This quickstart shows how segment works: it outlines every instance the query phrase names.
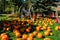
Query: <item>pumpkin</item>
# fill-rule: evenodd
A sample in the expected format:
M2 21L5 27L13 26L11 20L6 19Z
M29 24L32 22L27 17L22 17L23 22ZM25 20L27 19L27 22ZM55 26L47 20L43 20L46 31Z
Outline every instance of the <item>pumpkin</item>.
M10 30L10 28L7 28L7 30Z
M17 37L21 37L21 34L18 32L16 32L15 35Z
M47 27L47 29L51 29L51 27Z
M27 40L28 36L27 34L23 34L22 37L23 40Z
M21 40L21 38L16 38L16 40Z
M2 36L1 39L2 40L9 40L8 36L6 34Z
M51 32L51 29L47 29L48 32Z
M1 40L1 36L0 34L0 38Z
M36 29L38 32L40 29L40 27L37 26Z
M60 24L58 28L60 31Z
M59 30L59 27L57 26L56 25L55 30Z
M26 32L30 32L30 28L29 30L27 27Z
M46 30L48 28L45 26L43 26L43 29Z
M41 28L41 30L44 30L44 28Z
M47 32L46 30L44 33L45 36L48 36L49 34L48 30Z
M18 30L14 29L13 31L14 35L16 32L20 32Z
M27 20L28 23L30 20Z
M50 38L44 38L44 40L50 40Z
M53 33L51 31L50 36L53 36Z
M36 31L33 32L34 36L36 36L38 32Z
M34 37L34 35L35 34L31 33L30 32L29 37Z
M48 24L44 24L44 26L48 26Z
M42 33L38 33L37 37L39 38L43 38L43 37Z
M6 33L2 33L1 36L1 37L5 35L6 35Z
M27 40L33 40L33 38L32 37L28 37Z
M52 25L54 24L50 22L50 25Z

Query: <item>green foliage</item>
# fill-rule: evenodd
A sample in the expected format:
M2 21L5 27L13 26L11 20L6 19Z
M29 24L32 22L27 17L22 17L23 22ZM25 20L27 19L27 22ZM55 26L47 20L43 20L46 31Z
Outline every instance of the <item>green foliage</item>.
M7 35L8 35L10 40L16 40L16 37L13 32L10 31L6 31Z
M35 2L33 2L33 8L35 12L42 12L42 13L47 11L49 13L55 10L52 10L52 7L56 7L58 5L54 4L55 0L35 0Z
M32 6L34 10L34 12L42 12L42 13L46 11L49 13L53 11L52 9L52 5L54 7L56 7L56 4L53 3L57 0L27 0L24 2L23 0L1 0L0 3L0 12L2 10L4 12L9 12L10 10L10 13L13 9L15 13L18 13L18 11L21 5L25 6L25 8L29 10L30 6L32 5ZM5 3L3 2L5 1Z

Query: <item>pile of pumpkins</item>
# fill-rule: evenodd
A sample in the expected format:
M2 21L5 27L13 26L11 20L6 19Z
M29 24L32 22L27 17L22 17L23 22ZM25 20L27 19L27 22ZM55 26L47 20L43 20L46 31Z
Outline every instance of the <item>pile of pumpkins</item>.
M1 40L9 40L9 36L5 33L6 31L12 31L16 37L16 40L34 40L34 38L37 36L39 38L41 39L41 38L44 38L44 40L52 40L50 38L44 38L44 36L53 36L54 34L52 33L51 26L49 26L49 25L54 25L54 23L56 23L56 21L48 18L39 18L39 19L36 19L33 21L33 20L27 19L27 20L20 20L19 22L18 20L14 20L11 22L11 21L9 21L7 22L7 21L3 22L0 23L0 27L2 27L3 26L2 31L4 31L0 34L0 38ZM55 27L55 30L60 30L60 28L59 25ZM43 34L40 31L44 31ZM48 25L48 24L50 24Z

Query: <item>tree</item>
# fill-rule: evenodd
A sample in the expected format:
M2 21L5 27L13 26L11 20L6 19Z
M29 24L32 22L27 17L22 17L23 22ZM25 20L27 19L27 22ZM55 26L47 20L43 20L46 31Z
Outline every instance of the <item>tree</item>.
M52 7L57 7L56 3L55 5L56 0L34 0L36 1L31 3L33 3L32 7L33 5L34 12L38 12L48 14L53 12L54 10L53 11Z
M20 6L22 5L22 0L17 1L19 0L0 0L0 11L7 12L15 10L14 11L14 12L18 11Z
M4 13L6 1L4 0L0 0L0 13Z

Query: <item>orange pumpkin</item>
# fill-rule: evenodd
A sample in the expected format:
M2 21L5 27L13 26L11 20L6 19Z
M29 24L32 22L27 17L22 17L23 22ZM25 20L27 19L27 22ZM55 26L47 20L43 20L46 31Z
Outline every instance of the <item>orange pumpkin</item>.
M5 35L6 35L6 33L2 33L1 36L1 37Z
M3 35L1 38L1 40L9 40L8 36L7 35Z
M51 29L51 27L47 27L47 29Z
M38 32L36 31L33 32L34 36L36 36Z
M57 26L56 25L55 30L59 30L59 27Z
M52 25L54 24L50 22L50 25Z
M22 22L22 26L24 26L24 22Z
M31 21L29 20L28 18L27 22Z
M21 37L21 34L18 32L16 32L15 35L17 37Z
M41 30L44 30L44 28L41 28Z
M28 36L27 34L23 34L22 37L23 40L27 40Z
M29 19L28 24L32 24L32 21L30 20Z
M34 37L34 35L35 34L31 33L30 32L29 37Z
M17 38L16 40L21 40L21 38Z
M26 29L26 32L30 32L30 29Z
M1 39L1 34L0 37Z
M43 38L43 37L42 33L38 33L37 37L39 38Z
M44 40L50 40L50 38L44 38Z
M50 33L50 36L53 36L53 33Z
M33 40L33 38L32 37L28 37L27 40Z
M51 32L51 29L47 29L48 32Z
M60 24L58 28L60 31Z
M40 27L36 27L36 29L38 32L41 28Z
M10 30L10 28L7 28L7 30Z
M16 32L20 32L18 30L14 29L13 31L14 35Z
M45 24L43 25L47 27L48 25L49 24Z
M46 30L48 28L45 26L43 26L43 29Z
M46 31L43 33L47 36L48 36L50 32Z

